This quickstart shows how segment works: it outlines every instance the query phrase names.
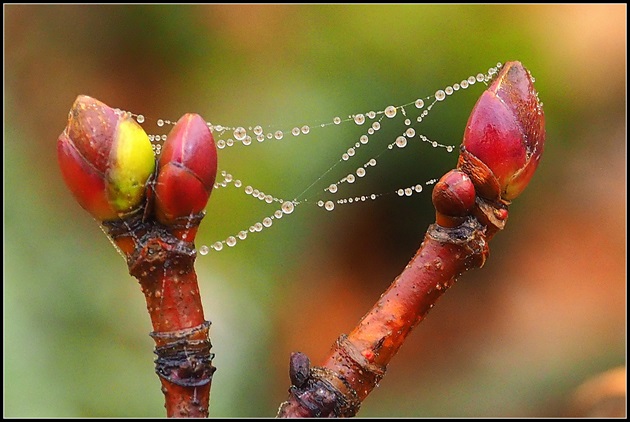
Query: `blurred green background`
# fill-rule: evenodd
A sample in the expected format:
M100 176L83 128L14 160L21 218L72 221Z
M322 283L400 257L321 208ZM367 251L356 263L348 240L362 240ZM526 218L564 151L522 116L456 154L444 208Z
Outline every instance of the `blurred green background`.
M15 417L163 417L163 397L153 367L151 326L138 284L92 218L78 206L63 183L56 160L56 139L65 126L68 111L77 94L88 94L112 106L157 118L176 119L186 112L197 112L215 124L288 128L409 102L507 60L519 60L533 72L547 118L547 140L541 166L527 189L512 205L506 230L494 238L485 268L466 273L418 326L393 361L379 387L364 401L359 416L373 416L562 416L568 411L573 390L589 377L626 362L626 4L612 5L493 6L437 5L48 6L4 5L4 416ZM215 417L274 416L289 387L288 360L291 351L303 351L318 365L339 334L349 332L415 253L433 216L429 189L411 198L390 197L331 212L305 206L234 248L198 257L196 265L216 358L210 412ZM325 172L366 128L346 124L313 132L306 137L220 150L219 166L263 191L289 199ZM457 155L417 144L385 156L357 189L362 193L391 191L438 177L455 166ZM249 226L275 210L227 189L214 191L196 243L208 245ZM483 88L477 85L441 103L417 130L438 142L459 145L468 114ZM400 120L377 134L383 142L392 142L405 127ZM351 164L334 169L323 183L332 183L355 169Z

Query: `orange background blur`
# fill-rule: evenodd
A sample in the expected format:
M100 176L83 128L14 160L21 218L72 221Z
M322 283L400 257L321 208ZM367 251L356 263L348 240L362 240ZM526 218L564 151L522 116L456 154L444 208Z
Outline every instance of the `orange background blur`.
M507 60L520 60L534 75L546 115L547 140L541 164L528 189L512 204L507 228L493 239L486 267L464 274L412 334L392 362L380 386L363 403L359 417L550 417L567 415L574 390L589 377L626 363L626 129L626 4L612 5L426 5L4 6L4 411L6 417L163 417L163 399L153 367L151 327L139 286L91 217L77 205L61 178L54 149L76 95L88 94L108 104L153 118L176 119L185 112L197 112L212 122L232 126L270 125L289 128L409 102ZM434 214L427 188L423 194L401 199L396 196L328 212L306 206L233 248L198 257L196 265L216 358L210 414L215 417L275 416L279 404L287 397L289 352L302 350L318 365L340 333L348 333L414 255ZM298 138L219 151L219 166L264 191L289 199L325 172L362 133L355 125L345 124ZM425 145L410 146L382 160L358 188L364 193L390 191L438 177L455 166L457 156ZM213 192L196 244L210 244L249 226L274 211L244 196L224 190ZM469 112L483 89L476 85L440 104L416 130L441 143L459 145ZM392 143L403 125L380 131L382 142ZM354 164L331 172L329 184L355 169Z

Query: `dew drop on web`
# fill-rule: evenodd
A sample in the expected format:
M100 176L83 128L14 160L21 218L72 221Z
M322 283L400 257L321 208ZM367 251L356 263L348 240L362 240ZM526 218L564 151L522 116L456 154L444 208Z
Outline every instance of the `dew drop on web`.
M392 118L396 116L397 112L396 107L390 105L390 106L387 107L384 112L385 114L388 118Z
M202 255L207 255L209 252L209 247L206 245L201 245L199 249L199 253Z
M245 128L241 127L237 127L233 132L234 137L237 141L241 141L245 139L247 134Z
M289 214L293 212L294 210L294 204L292 203L293 202L287 201L283 203L281 207L284 214Z

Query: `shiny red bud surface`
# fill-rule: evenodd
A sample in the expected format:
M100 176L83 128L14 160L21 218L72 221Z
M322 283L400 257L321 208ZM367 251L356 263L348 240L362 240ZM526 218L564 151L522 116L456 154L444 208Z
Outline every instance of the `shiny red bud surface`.
M158 221L166 225L171 225L182 219L201 212L205 208L215 181L217 169L217 150L212 134L203 118L197 114L188 113L182 116L168 135L164 143L158 165L159 169L155 189L155 211Z
M498 182L501 198L509 201L515 198L525 189L537 167L543 151L545 136L545 117L529 71L519 62L508 62L502 68L496 78L478 100L469 118L464 135L463 145L466 151L474 156L489 168Z

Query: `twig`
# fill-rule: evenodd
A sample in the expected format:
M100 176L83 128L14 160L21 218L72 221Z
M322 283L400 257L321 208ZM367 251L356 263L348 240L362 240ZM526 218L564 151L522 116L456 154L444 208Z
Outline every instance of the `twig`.
M526 186L534 173L542 153L545 135L543 113L529 73L519 62L508 62L481 97L472 112L464 136L457 170L450 171L434 186L433 201L436 211L436 224L431 225L416 255L349 335L340 336L321 366L311 368L309 358L300 352L291 354L289 372L291 383L288 400L280 405L277 417L346 417L355 416L364 400L384 376L387 366L413 328L422 321L441 295L468 269L482 267L489 253L488 242L504 226L508 216L508 205Z

